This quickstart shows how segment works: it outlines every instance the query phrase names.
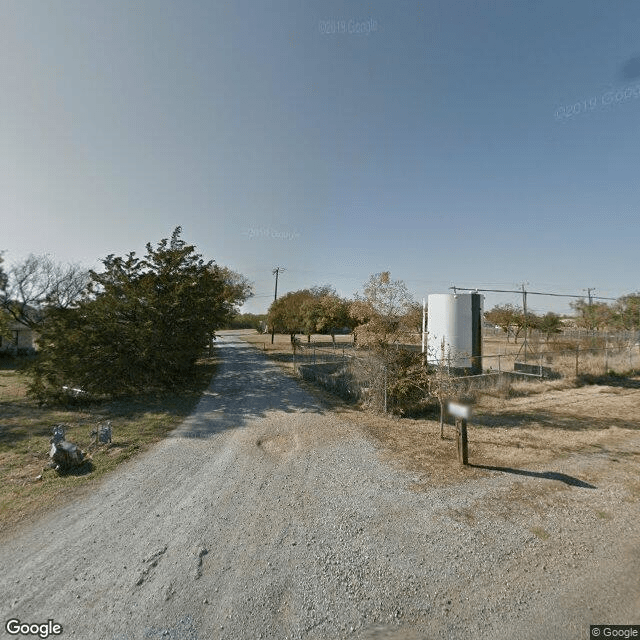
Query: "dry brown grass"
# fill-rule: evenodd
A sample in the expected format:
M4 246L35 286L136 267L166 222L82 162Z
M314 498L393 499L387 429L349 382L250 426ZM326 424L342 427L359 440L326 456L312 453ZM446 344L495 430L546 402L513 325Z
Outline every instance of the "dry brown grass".
M462 467L457 460L454 426L449 423L445 429L445 439L441 439L437 415L425 420L402 419L362 411L307 383L306 387L323 396L345 418L360 425L378 445L381 457L391 464L415 474L415 489L436 484L456 482L501 470L514 473L527 468L537 468L559 458L566 458L577 453L587 454L605 452L609 455L637 459L638 453L627 448L628 436L640 432L640 378L611 379L611 384L586 386L574 376L552 381L546 380L516 381L478 395L469 427L469 467ZM281 336L273 346L269 344L266 353L277 358L291 370L291 361L285 359L292 354L288 336ZM638 489L631 483L629 491ZM516 346L510 343L510 348L517 350ZM260 341L254 337L249 342Z
M632 345L626 342L608 343L601 337L571 339L560 336L547 342L535 335L528 343L527 361L547 367L564 377L571 378L582 375L602 375L612 372L619 374L627 374L635 370L640 370L640 347ZM506 334L485 336L483 342L483 366L485 370L489 369L506 371L513 370L513 365L516 360L520 362L524 362L524 351L521 337L518 343L506 342Z
M215 371L215 360L208 359L200 362L192 385L178 392L141 396L129 399L68 408L43 407L26 396L27 377L8 362L4 362L0 375L0 535L19 523L35 519L52 506L60 504L87 490L118 465L161 439L192 411ZM92 455L92 466L87 465L76 474L59 475L48 467L52 426L60 423L67 425L67 438ZM95 448L91 443L90 432L98 422L111 419L113 430L113 443Z
M562 381L537 383L535 393L504 399L482 396L474 407L474 415L469 424L469 461L472 466L463 469L456 460L455 429L451 424L445 430L446 440L440 440L437 420L420 420L392 419L364 414L356 418L380 444L382 457L420 476L415 486L428 486L484 475L493 469L514 473L527 468L538 468L555 460L577 454L605 453L612 461L623 459L640 462L640 452L628 443L640 432L640 379L634 379L629 388L601 386L563 387ZM637 490L638 486L631 483L628 490Z
M271 344L271 334L261 334L252 330L242 330L238 332L241 339L259 348L269 355L281 353L284 354L291 354L292 350L290 338L289 334L275 334L273 344ZM311 343L307 342L307 336L298 334L297 337L300 341L303 347L309 344L315 344L327 349L332 349L332 341L331 336L319 334L311 334ZM351 335L336 335L336 345L341 349L343 345L353 345L353 339Z

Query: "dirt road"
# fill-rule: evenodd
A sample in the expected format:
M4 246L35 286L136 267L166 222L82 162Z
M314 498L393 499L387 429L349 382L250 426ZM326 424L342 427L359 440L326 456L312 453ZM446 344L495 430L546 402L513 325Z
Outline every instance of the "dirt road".
M195 639L470 638L587 639L589 624L640 624L640 484L629 483L629 474L640 477L640 439L636 431L629 439L629 457L615 462L605 452L564 459L551 466L485 473L483 477L425 491L411 490L417 478L380 462L377 451L357 427L325 407L256 351L228 331L219 340L221 369L193 415L171 437L109 478L94 494L59 510L0 544L2 625L8 618L37 624L52 619L63 626L62 638L133 640L145 638Z

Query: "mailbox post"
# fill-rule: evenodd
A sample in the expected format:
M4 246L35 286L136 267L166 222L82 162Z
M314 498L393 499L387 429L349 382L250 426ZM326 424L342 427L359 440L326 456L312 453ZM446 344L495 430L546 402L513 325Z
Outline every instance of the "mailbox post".
M469 406L449 401L448 408L449 413L455 417L457 448L458 461L463 465L468 465L468 448L467 425L467 421L470 417L471 411Z
M468 449L467 426L467 421L460 418L456 418L457 442L458 461L464 465L468 465Z

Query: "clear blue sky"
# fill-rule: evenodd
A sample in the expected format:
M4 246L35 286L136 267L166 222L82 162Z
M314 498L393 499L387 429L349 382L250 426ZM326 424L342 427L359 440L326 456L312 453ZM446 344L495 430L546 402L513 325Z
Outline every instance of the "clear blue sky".
M640 3L636 0L529 0L337 3L153 0L139 2L8 0L0 5L0 245L9 264L33 252L94 267L109 253L143 252L146 242L168 237L176 225L205 256L245 274L255 283L256 296L244 310L265 311L273 295L273 266L284 266L279 293L328 282L350 297L372 273L387 270L407 283L416 297L447 291L450 285L508 289L527 281L531 289L573 293L595 286L597 295L614 297L640 289L638 262L640 230ZM529 301L535 310L567 310L569 301L541 297ZM486 305L518 300L517 296L490 296Z

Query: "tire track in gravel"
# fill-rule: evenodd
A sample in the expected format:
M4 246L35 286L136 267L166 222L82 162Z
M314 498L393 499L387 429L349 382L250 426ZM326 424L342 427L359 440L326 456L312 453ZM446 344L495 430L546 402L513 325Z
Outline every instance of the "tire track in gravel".
M166 440L113 474L95 493L52 514L0 544L2 617L37 623L52 618L64 626L63 638L134 640L145 638L252 640L258 638L363 639L464 638L583 638L589 623L630 622L638 596L638 509L603 459L589 461L589 471L599 488L563 487L560 498L547 501L543 513L524 504L500 510L500 497L515 487L536 487L542 494L556 481L499 474L422 493L409 490L414 477L379 463L375 449L356 426L339 418L257 351L227 332L218 340L222 365L194 413ZM583 461L563 461L557 472L582 474ZM593 509L613 509L613 505L625 506L606 520L598 519ZM549 529L548 541L531 534L534 525ZM470 508L478 514L470 523L459 520Z

